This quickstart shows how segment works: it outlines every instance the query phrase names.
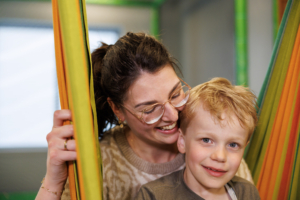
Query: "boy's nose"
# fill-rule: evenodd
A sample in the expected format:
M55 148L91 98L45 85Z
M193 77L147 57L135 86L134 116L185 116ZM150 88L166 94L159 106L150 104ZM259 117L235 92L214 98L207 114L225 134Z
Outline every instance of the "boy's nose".
M168 102L165 104L164 113L162 117L162 120L165 121L170 121L174 122L178 120L178 110L169 103L171 102Z
M216 161L219 162L225 162L227 158L226 151L227 150L223 147L220 147L216 148L214 152L211 155L211 159Z

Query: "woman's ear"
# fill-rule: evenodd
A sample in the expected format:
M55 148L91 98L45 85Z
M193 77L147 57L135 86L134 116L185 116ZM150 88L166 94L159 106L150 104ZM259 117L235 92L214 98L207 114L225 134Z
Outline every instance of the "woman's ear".
M120 108L114 104L114 103L109 96L107 99L107 101L114 113L117 117L119 120L124 121L125 119L123 111L120 109L122 108Z
M179 136L177 142L178 149L180 153L184 154L186 152L185 149L185 138L180 128L179 129Z

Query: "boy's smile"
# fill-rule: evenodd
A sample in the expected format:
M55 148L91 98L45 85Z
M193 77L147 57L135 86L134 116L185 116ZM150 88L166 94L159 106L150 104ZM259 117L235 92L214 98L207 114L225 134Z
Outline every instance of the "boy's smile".
M223 176L227 171L221 169L217 169L212 167L207 166L203 166L206 171L212 176L219 177Z
M185 133L181 133L178 142L179 151L186 154L186 168L184 174L184 179L188 187L200 196L204 198L209 196L212 194L220 194L226 193L224 185L232 179L237 171L241 161L247 142L249 134L249 131L241 127L237 117L231 113L223 113L221 124L218 121L211 117L210 112L204 109L203 109L202 103L197 107L196 114L190 122ZM228 114L232 118L228 121Z

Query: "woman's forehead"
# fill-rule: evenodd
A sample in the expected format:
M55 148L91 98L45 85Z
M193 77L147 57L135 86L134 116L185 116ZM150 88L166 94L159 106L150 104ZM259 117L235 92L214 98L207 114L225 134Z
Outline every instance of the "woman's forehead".
M174 87L180 81L172 67L167 65L157 72L155 73L142 72L138 79L132 84L127 93L127 103L131 104L132 106L141 102L154 100L159 102L160 101L164 101L169 97L169 93Z

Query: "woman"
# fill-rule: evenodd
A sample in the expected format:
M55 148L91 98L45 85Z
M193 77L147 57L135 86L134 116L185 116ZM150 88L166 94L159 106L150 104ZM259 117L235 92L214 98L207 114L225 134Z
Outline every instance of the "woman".
M117 41L115 45L104 45L91 54L94 68L94 78L95 94L100 141L103 163L103 177L104 199L132 199L141 185L184 167L184 159L182 154L178 153L176 143L178 136L178 113L183 109L188 97L189 86L176 75L174 62L164 46L152 37L142 33L133 34L129 32ZM48 147L47 171L44 181L36 199L59 199L67 178L67 169L65 161L76 159L75 144L74 140L66 140L67 151L64 147L65 140L73 135L73 125L62 126L64 120L72 120L70 110L55 111L53 130L47 135ZM108 124L118 124L118 126L103 133ZM251 181L251 176L246 166L247 175L241 176ZM64 194L62 199L67 199L68 194ZM124 121L126 124L123 128ZM54 192L58 192L55 196Z

